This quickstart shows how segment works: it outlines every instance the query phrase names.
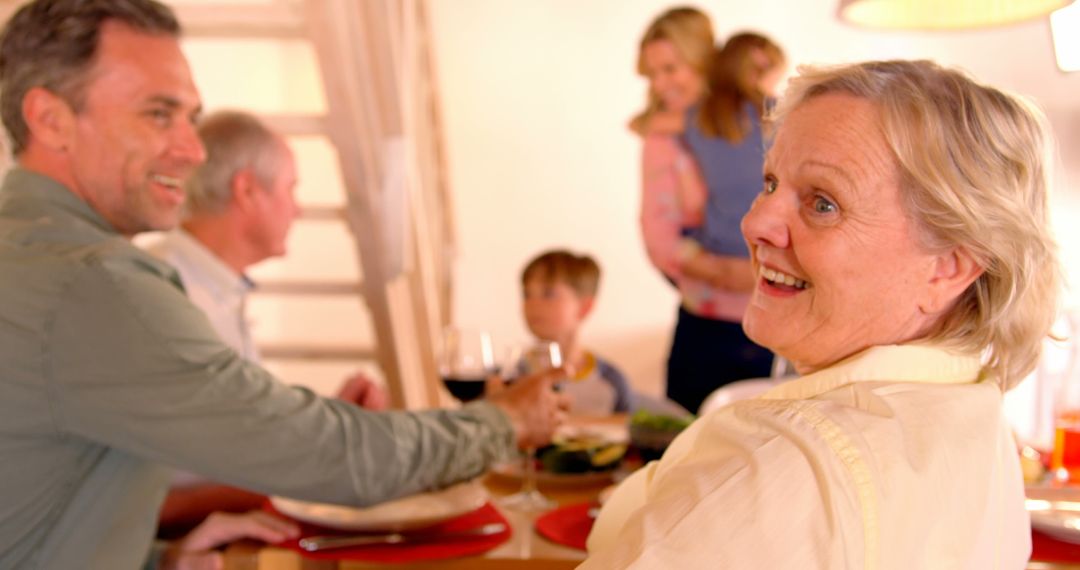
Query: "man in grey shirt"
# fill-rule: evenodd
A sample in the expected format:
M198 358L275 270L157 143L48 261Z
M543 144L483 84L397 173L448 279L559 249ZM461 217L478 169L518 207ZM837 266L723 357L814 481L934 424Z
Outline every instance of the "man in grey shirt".
M37 0L20 9L0 34L0 112L17 161L0 191L0 569L135 569L148 560L157 509L168 485L171 465L261 492L342 504L365 505L471 478L518 446L544 444L559 421L563 400L549 389L553 374L534 377L489 399L457 410L376 413L282 384L257 365L243 359L218 339L202 312L188 301L174 270L128 242L137 232L174 228L183 199L182 182L206 156L194 130L201 102L178 42L179 29L171 10L151 0Z

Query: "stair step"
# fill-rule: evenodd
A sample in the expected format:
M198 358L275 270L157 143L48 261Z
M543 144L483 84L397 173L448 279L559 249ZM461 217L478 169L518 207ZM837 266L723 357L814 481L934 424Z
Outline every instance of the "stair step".
M234 38L307 38L308 31L303 6L297 2L287 0L268 3L252 4L237 3L231 4L226 2L210 4L177 4L172 7L183 26L185 37Z
M356 282L305 281L295 280L282 280L280 281L259 281L257 287L254 292L258 294L283 295L363 295L362 283Z
M274 114L264 113L259 116L267 125L275 131L286 136L326 136L327 130L327 117L322 115L295 113L278 113Z
M330 221L345 221L345 209L341 206L323 206L307 205L300 208L300 219L307 220Z
M375 348L362 346L303 344L267 343L259 345L259 350L263 359L268 360L373 360L377 357Z

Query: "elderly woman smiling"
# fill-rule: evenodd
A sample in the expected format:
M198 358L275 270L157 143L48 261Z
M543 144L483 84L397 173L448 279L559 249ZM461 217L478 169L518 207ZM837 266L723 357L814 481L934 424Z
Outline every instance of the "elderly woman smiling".
M625 480L604 507L589 542L591 556L582 568L1022 568L1030 552L1030 536L1015 445L1001 414L1001 395L1033 369L1057 308L1059 270L1055 246L1047 229L1046 183L1048 136L1039 113L1019 100L928 62L892 61L802 71L771 118L776 133L765 163L763 190L741 224L759 280L743 324L750 338L791 360L802 375L757 399L735 403L700 419L675 441L664 457Z

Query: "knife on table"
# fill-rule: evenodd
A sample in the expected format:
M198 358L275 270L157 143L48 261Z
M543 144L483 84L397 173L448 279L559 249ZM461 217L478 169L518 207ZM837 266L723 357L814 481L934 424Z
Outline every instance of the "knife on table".
M498 534L506 530L507 526L503 523L490 523L482 526L460 531L417 533L394 533L374 535L336 535L314 536L301 539L298 543L301 549L311 552L333 549L367 545L386 544L397 544L431 542L470 537L487 536Z

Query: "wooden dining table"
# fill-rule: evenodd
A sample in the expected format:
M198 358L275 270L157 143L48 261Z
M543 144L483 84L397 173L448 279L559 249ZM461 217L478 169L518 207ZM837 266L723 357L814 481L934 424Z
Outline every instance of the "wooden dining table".
M539 535L534 528L536 520L544 512L524 512L498 506L499 498L512 494L520 489L521 479L490 473L481 479L494 504L511 525L512 533L508 541L482 555L432 561L387 564L349 560L334 561L309 559L294 550L248 541L234 543L224 550L225 570L357 570L377 568L393 568L401 570L495 570L560 570L574 568L586 557L584 551L554 543ZM540 490L560 506L596 501L601 491L612 483L608 478L586 478L572 482L538 481ZM578 418L573 421L576 425L626 426L627 418L624 413L604 418Z
M541 512L524 512L497 507L511 525L512 535L508 541L482 555L432 561L387 564L347 560L335 561L307 559L294 550L247 541L230 545L224 552L226 570L355 570L390 567L403 570L454 569L467 570L504 569L511 570L568 569L576 567L585 557L585 552L549 541L535 532L534 523ZM608 483L598 480L576 485L539 486L542 491L561 506L595 500ZM482 481L497 506L499 498L513 493L519 489L520 481L489 473Z
M500 498L520 490L521 480L489 472L482 480L493 502L509 523L513 531L509 540L495 548L480 555L440 560L391 564L348 560L316 560L305 558L295 550L249 541L242 541L228 546L224 551L225 570L365 570L377 568L395 568L401 570L548 570L559 570L575 568L585 559L586 552L549 541L535 531L535 522L544 512L523 512L497 506ZM596 501L600 493L610 484L609 480L594 478L569 484L539 481L540 490L560 506ZM1026 566L1027 570L1080 570L1080 546L1071 546L1077 559L1047 561L1039 556L1054 541L1036 533L1035 557ZM602 420L602 425L625 425L626 417L622 415Z

